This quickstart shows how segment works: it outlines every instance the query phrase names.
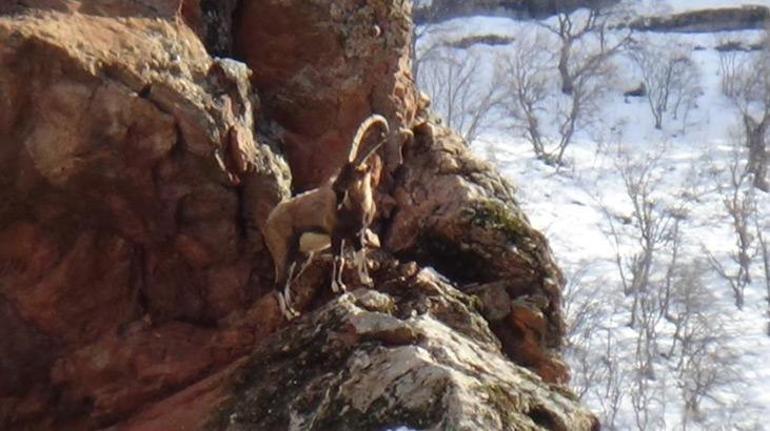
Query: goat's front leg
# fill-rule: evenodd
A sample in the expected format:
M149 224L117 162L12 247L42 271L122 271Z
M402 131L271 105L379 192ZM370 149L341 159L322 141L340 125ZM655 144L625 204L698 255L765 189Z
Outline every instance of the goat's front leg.
M346 287L343 281L343 275L345 263L344 255L345 245L345 241L341 240L339 245L339 249L334 255L331 288L334 293L342 292L346 292Z

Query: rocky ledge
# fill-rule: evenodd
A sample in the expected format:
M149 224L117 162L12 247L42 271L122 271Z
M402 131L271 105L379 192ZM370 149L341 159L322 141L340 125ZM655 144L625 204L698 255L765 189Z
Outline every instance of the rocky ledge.
M705 33L747 30L760 30L766 28L770 17L770 10L766 6L754 5L745 5L740 7L730 7L696 10L665 16L658 16L644 17L634 21L630 25L634 30L647 31L693 33Z
M334 299L316 311L266 340L251 357L237 377L231 397L218 411L212 429L242 430L259 429L322 430L379 430L404 426L415 429L458 430L598 430L596 419L577 406L575 397L557 386L544 384L538 376L508 360L501 351L501 345L479 312L482 305L475 299L458 291L429 270L419 270L412 264L379 271L377 284L382 290L359 289Z

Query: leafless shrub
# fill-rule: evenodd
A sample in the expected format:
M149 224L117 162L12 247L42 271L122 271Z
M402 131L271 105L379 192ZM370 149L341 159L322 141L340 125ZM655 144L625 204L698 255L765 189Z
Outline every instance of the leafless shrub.
M685 126L687 115L696 104L697 98L702 91L699 85L700 77L698 69L690 55L691 48L682 46L678 49L656 46L647 39L636 43L630 54L642 75L646 90L646 98L654 119L654 127L661 130L665 113L669 112L675 121L681 116Z
M460 132L467 143L471 143L482 132L492 124L495 107L499 104L498 85L494 82L486 82L481 79L483 64L481 57L468 50L459 50L441 46L422 59L417 80L419 86L431 96L433 108L442 116L447 126Z
M741 51L733 50L723 50L719 52L720 80L720 87L722 94L731 99L738 96L738 91L739 75L745 66L744 63L745 60L744 55Z
M542 135L540 116L545 111L550 78L551 56L546 48L548 44L547 39L542 35L538 33L527 35L522 33L512 45L510 50L499 58L496 67L497 80L502 83L504 93L503 107L513 121L513 128L522 132L531 144L536 156L541 159L549 157L550 151L546 145L547 138Z
M568 282L564 292L564 309L567 320L567 344L566 353L569 359L573 373L571 387L582 400L589 396L601 405L600 415L603 426L608 429L616 429L616 422L626 393L624 385L626 381L620 358L617 353L616 341L613 334L613 328L605 327L608 316L615 312L610 308L613 301L611 291L601 289L597 286L606 284L597 280L587 280L585 274L589 266L585 265L567 277ZM605 337L597 337L597 334L605 334Z
M758 215L755 219L755 229L758 246L759 254L761 258L763 271L767 305L767 312L768 322L766 330L767 335L770 336L770 238L766 237L766 232L770 232L770 222L763 223Z
M751 265L755 253L754 244L755 238L752 231L756 214L756 204L754 190L750 185L751 179L751 174L743 160L740 143L733 146L733 155L729 170L729 182L726 187L719 186L724 208L731 221L732 229L735 235L736 243L734 250L729 253L733 268L728 267L724 264L707 249L706 252L710 265L720 277L728 283L733 294L736 307L741 310L744 305L744 293L746 286L751 283Z
M701 408L703 400L714 396L715 391L735 382L736 374L731 365L735 358L732 352L727 346L728 333L723 329L722 312L714 306L716 301L703 279L707 265L698 259L681 264L676 269L673 293L670 306L669 321L675 326L669 357L677 359L676 368L676 383L682 395L684 406L682 417L683 429L691 421L700 422L703 418Z
M633 298L630 326L636 326L643 301L652 303L653 298L647 296L653 284L653 272L661 257L657 253L674 241L674 234L678 235L677 219L684 213L683 203L676 207L662 205L654 194L661 188L660 157L661 151L651 154L640 160L635 160L623 151L619 151L616 162L617 167L625 186L625 191L633 210L627 220L631 228L633 237L638 243L638 249L628 258L620 251L622 239L614 218L605 207L604 209L610 228L610 235L616 245L616 264L624 293ZM654 299L655 304L660 304L659 299Z
M560 96L549 92L551 82L554 78L550 71L554 61L550 53L552 45L548 37L540 32L528 35L522 33L511 46L511 50L498 61L497 71L498 81L504 83L503 104L506 112L513 121L514 129L521 131L526 139L530 142L537 157L550 164L561 166L566 149L572 143L577 132L589 126L594 118L594 113L599 111L598 101L607 88L607 82L614 71L607 55L600 61L596 58L583 65L579 72L569 77L569 94ZM555 138L548 136L549 130L544 130L542 124L556 123ZM549 111L550 106L556 107Z
M770 123L770 43L767 39L763 45L763 49L749 60L733 65L731 84L726 94L739 111L744 128L744 142L748 152L748 170L753 176L752 184L756 188L766 192L770 192L770 183L768 177L768 166L770 158L766 144L766 139Z
M629 396L633 410L634 424L639 431L644 431L652 429L665 429L665 420L662 412L665 406L661 391L656 387L655 382L649 379L643 366L636 369L632 377L632 382L629 388Z

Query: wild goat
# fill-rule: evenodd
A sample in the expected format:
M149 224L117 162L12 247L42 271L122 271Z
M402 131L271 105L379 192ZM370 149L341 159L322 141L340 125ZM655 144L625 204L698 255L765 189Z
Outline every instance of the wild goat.
M363 254L365 232L371 223L376 211L372 190L372 166L367 162L382 144L382 139L361 157L358 155L360 147L373 128L379 126L383 137L390 133L386 118L375 114L364 120L355 134L347 161L334 176L318 187L281 202L272 210L266 222L263 233L266 245L273 258L275 269L275 285L283 288L283 293L276 292L283 314L290 319L298 314L291 307L290 290L295 262L300 253L309 254L308 259L298 275L304 271L314 254L331 245L334 258L332 277L332 288L335 292L344 289L342 274L344 263L343 253L346 241L354 242L359 272L362 281L367 282L366 263Z

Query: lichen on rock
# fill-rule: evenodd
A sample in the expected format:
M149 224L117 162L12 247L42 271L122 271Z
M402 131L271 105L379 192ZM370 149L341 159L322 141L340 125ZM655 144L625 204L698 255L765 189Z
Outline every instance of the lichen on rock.
M406 426L417 429L456 430L494 429L499 430L592 430L598 427L594 418L577 406L575 399L548 390L539 377L507 360L500 350L500 345L483 318L474 311L471 298L459 292L428 271L424 270L399 284L380 279L380 283L390 285L387 293L363 289L338 297L290 327L274 335L255 352L239 378L231 403L220 412L211 429L236 430L256 429L335 430L385 429ZM371 308L372 297L376 297L380 307Z
M549 382L567 382L568 372L558 354L565 326L561 312L561 289L563 278L544 236L532 227L514 197L515 189L490 166L471 155L458 135L434 125L417 129L414 144L405 152L405 162L393 194L399 208L389 225L385 240L386 247L403 256L416 259L421 264L432 267L463 284L462 289L477 292L487 284L505 288L507 298L525 300L533 315L540 316L543 332L532 333L529 325L521 321L516 309L503 318L492 322L493 330L503 341L506 353L519 364L530 367ZM500 308L499 304L490 304L489 308ZM485 294L484 298L501 298Z

